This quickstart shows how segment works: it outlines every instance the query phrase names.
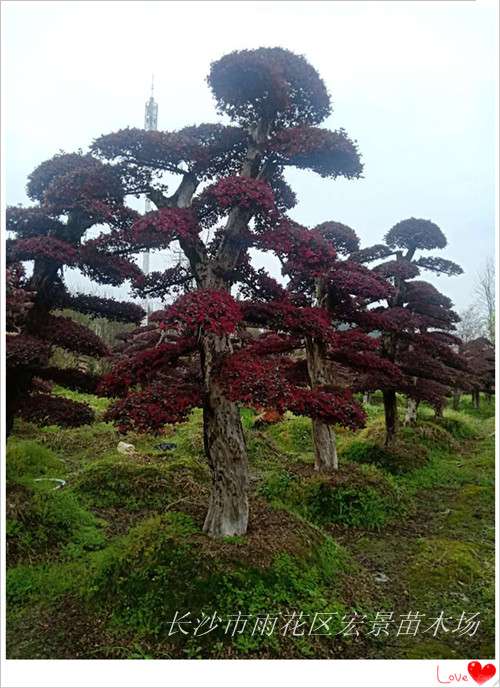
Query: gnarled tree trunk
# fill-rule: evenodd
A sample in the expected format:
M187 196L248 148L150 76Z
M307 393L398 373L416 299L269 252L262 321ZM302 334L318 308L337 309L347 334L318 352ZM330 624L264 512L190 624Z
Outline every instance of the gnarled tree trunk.
M312 419L313 434L313 438L315 453L315 469L319 472L326 472L338 469L338 459L337 455L335 434L332 427L316 419Z
M227 399L214 376L215 368L222 356L232 350L229 338L204 333L201 338L201 361L204 384L204 447L212 478L212 486L208 509L203 528L204 532L214 537L246 534L248 522L248 462L243 431L238 406ZM253 213L245 207L235 207L230 210L215 257L209 256L201 239L180 240L181 247L187 257L199 288L204 289L230 289L230 284L222 275L231 273L237 264L245 243L241 241L239 235L247 226ZM267 139L271 124L261 119L251 129L245 158L240 169L240 176L257 178L263 172L260 168L261 148ZM178 190L169 202L179 207L189 207L198 182L192 175L186 174ZM161 197L158 202L165 203Z
M315 454L315 470L322 472L328 472L338 469L338 460L336 448L336 440L334 431L332 427L317 419L313 419L312 423L313 429L313 439ZM324 354L321 344L309 337L306 344L308 370L312 388L322 385L329 384L328 373L325 362Z
M202 343L202 363L205 396L203 409L204 425L204 446L211 473L212 483L208 509L203 528L204 532L214 537L246 534L248 522L248 462L242 426L238 406L226 398L214 377L214 369L219 357L230 350L230 344L227 338L209 334L204 336Z
M460 391L454 391L453 394L452 408L455 410L459 409L460 402L460 398L461 396Z

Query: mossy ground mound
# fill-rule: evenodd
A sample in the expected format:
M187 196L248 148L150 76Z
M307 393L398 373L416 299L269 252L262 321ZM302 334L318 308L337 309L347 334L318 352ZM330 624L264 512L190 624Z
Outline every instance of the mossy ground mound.
M52 477L57 476L60 472L65 470L63 462L48 448L33 440L25 440L11 439L8 445L6 466L7 472L7 480L10 482L24 482L43 477Z
M409 472L425 465L428 459L428 452L425 447L419 446L415 447L404 441L395 441L391 448L386 448L380 441L366 440L360 439L351 442L341 455L344 460L360 463L370 464L382 468L395 475L402 474Z
M414 558L408 570L408 580L410 588L410 594L415 602L422 602L422 597L426 596L430 590L441 589L444 595L449 590L450 580L469 585L482 579L482 568L477 549L472 544L443 538L427 538L420 542Z
M73 493L35 484L31 487L19 484L10 486L7 502L7 553L11 563L28 560L32 561L38 558L66 556L71 552L100 547L104 540L98 519L91 513L81 506Z
M121 438L118 432L109 424L101 422L75 428L61 428L57 426L47 426L40 429L33 424L16 420L15 427L14 442L18 439L32 440L50 450L64 462L66 470L78 470L88 462L94 461L105 454L115 450L117 445Z
M164 509L179 496L179 486L184 484L185 492L189 492L188 482L191 477L191 483L196 485L196 491L200 493L204 482L208 481L208 472L204 466L199 466L187 461L178 461L138 460L132 457L122 457L116 458L112 456L86 466L76 478L75 487L81 493L87 496L94 505L100 507L117 507L131 511L144 509L155 510Z
M299 457L302 461L305 455L313 454L314 450L312 442L310 422L306 417L294 417L290 414L287 414L283 422L267 427L266 436L274 441L285 452Z
M171 652L177 655L196 652L196 656L214 656L214 643L220 655L224 656L226 644L234 653L279 652L279 636L250 635L250 628L233 638L224 632L224 625L244 609L246 615L277 615L291 610L304 612L334 610L345 610L338 598L340 577L347 567L347 556L332 540L304 522L296 520L286 513L274 513L261 507L257 512L265 525L265 532L259 529L259 517L247 539L230 538L220 541L208 540L191 519L180 513L172 513L147 520L105 552L93 577L91 600L112 609L114 625L137 629L145 640L153 638L171 646ZM224 621L212 633L194 638L192 643L187 645L182 633L169 636L175 614L190 620L187 628L198 620L216 615ZM309 644L304 641L302 651L307 653Z
M473 531L471 533L471 525L476 524L481 530L481 540L493 543L494 539L494 526L495 504L494 493L490 487L478 485L465 485L455 494L455 500L451 503L449 508L444 514L443 529L458 534L464 539L476 540L477 538Z
M67 556L72 550L91 549L101 546L103 537L98 519L88 510L83 507L72 492L61 488L61 474L65 474L65 468L60 459L49 449L31 440L9 441L7 456L7 475L8 485L6 505L6 516L7 520L6 537L8 558L11 564L27 560L31 561L50 556L54 557Z
M250 455L251 507L248 535L214 541L202 534L210 480L203 454L201 411L195 411L185 425L167 429L166 439L131 434L121 438L109 424L98 422L88 427L62 430L17 423L8 447L8 656L14 658L149 658L202 657L221 658L378 657L411 658L493 656L494 561L494 407L483 404L479 413L464 401L459 412L447 411L441 420L423 405L416 427L404 428L389 455L383 446L382 408L375 395L365 431L337 431L341 470L332 475L316 475L309 420L288 415L279 424L254 428L255 413L241 412ZM481 626L476 636L461 638L447 634L401 638L325 636L227 634L219 628L201 636L169 635L169 625L176 612L189 611L192 616L300 612L311 615L327 610L335 612L330 631L338 632L345 616L357 612L368 616L391 609L400 615L416 609L428 616L441 609L457 619L463 610L481 613ZM116 449L120 438L135 445L134 456L122 456ZM37 478L62 478L68 482L56 491L50 481ZM158 445L163 440L174 445L166 452ZM98 413L100 400L92 401Z
M459 441L477 439L479 435L477 430L470 421L469 421L461 415L456 414L437 419L437 424L446 430L455 440Z
M441 434L441 429L434 430L425 424L414 427L401 427L394 441L389 447L385 446L385 428L383 420L379 415L365 429L340 444L340 459L361 463L372 464L395 475L408 473L425 465L429 459L429 446L434 447L436 441L440 442ZM448 438L452 443L452 437Z
M32 608L39 610L38 619L57 618L55 633L59 639L59 648L54 656L53 635L50 640L50 656L65 657L70 653L59 625L70 624L68 635L79 656L132 657L139 647L143 656L233 658L242 657L299 657L334 656L342 654L343 641L336 637L343 625L342 618L359 603L365 608L372 603L370 584L346 551L321 530L288 512L273 509L258 500L253 509L252 527L245 538L234 537L212 540L203 535L193 519L180 511L147 518L100 551L87 555L85 570L73 570L70 585L59 585L47 601L40 597L45 586L50 585L54 575L54 567L39 567L37 576L31 575L31 594L21 588L27 572L19 567L12 572L10 582L12 605L30 596ZM292 635L280 632L286 623L301 615L306 629L316 613L330 617L329 636ZM80 636L74 641L74 626L88 629L88 619L96 619L95 629L89 633L87 644ZM22 641L41 653L39 640L35 635ZM11 616L14 627L24 621L23 612ZM267 633L273 618L277 620L276 633ZM176 619L184 619L184 625L171 624ZM197 636L191 632L201 624L201 631ZM180 631L181 627L191 633L187 636Z
M390 476L385 475L374 466L343 463L338 471L325 475L319 475L311 465L293 466L288 471L278 470L269 472L266 476L260 490L271 502L283 505L301 514L316 524L324 526L335 525L359 528L376 529L402 514L406 508L404 496Z

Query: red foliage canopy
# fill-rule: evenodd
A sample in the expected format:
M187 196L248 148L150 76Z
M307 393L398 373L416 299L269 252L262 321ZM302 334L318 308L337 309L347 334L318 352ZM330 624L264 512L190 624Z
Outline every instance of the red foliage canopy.
M200 330L206 333L211 333L222 336L234 332L238 323L242 320L242 313L239 305L226 291L206 290L199 290L180 296L174 304L155 316L155 320L161 320L163 329L173 325L185 335L198 335Z
M7 245L7 255L9 262L28 261L34 260L38 258L45 258L60 264L71 266L76 264L78 260L78 251L74 246L67 242L55 237L47 236L42 235L24 239L12 240L8 240Z
M291 127L305 124L310 125L319 123L330 114L330 99L323 82L316 71L303 57L281 48L261 48L254 50L237 51L226 55L212 64L208 80L220 112L225 112L234 120L247 124L255 123L261 118L272 121L277 125Z
M247 135L244 130L239 127L216 124L202 124L185 128L175 132L147 131L139 129L129 128L99 137L93 144L92 150L105 159L116 161L128 192L147 192L153 187L161 186L161 181L155 181L155 177L160 178L159 172L165 171L183 175L187 171L200 179L208 179L221 173L228 174L228 169L237 172L244 154Z
M93 411L88 405L80 402L76 402L67 398L45 394L35 393L28 396L24 397L18 408L18 414L25 420L41 425L58 425L64 427L73 427L92 423L95 418Z
M460 377L458 388L467 391L472 391L485 392L491 394L495 387L495 347L489 340L484 337L480 337L464 344L460 348L460 353L466 361L468 366L467 374Z
M113 321L139 324L143 319L145 315L144 309L137 304L130 302L122 301L118 301L114 299L78 293L73 295L65 293L61 295L60 299L56 304L61 308L65 308L77 311L88 315L95 318L104 318Z
M280 165L292 165L302 169L308 169L317 173L323 177L329 177L334 179L341 175L347 178L360 178L363 169L356 144L349 138L344 130L332 131L315 127L303 127L282 129L269 141L269 149L275 156Z
M32 308L34 294L28 291L25 287L25 272L22 264L13 264L6 268L6 290L5 294L6 314L6 324L7 332L20 332L29 310Z
M88 328L78 323L69 317L57 316L46 314L44 318L38 318L30 320L28 330L35 334L41 339L51 344L79 353L90 356L105 356L109 354L109 350L100 338Z
M198 233L200 228L198 227L194 214L190 209L168 208L163 208L159 210L150 212L136 221L132 227L130 240L149 248L166 248L174 239L185 238Z
M320 233L324 239L332 244L339 255L346 256L358 250L359 246L359 239L354 230L348 226L338 222L330 221L326 221L314 227L314 230Z
M235 176L225 177L207 187L197 199L194 205L195 210L202 226L207 227L211 226L216 222L230 209L236 207L244 209L252 214L266 214L275 208L274 193L268 182L236 175Z
M434 223L428 220L411 218L399 222L390 229L385 236L385 240L388 246L392 248L421 249L427 249L444 248L447 244L446 238L440 228Z
M186 420L191 410L202 403L199 388L193 385L177 385L174 394L171 387L163 385L159 382L155 382L142 390L130 393L125 398L118 401L109 408L105 415L106 420L113 421L121 432L129 431L161 433L166 425L182 422Z

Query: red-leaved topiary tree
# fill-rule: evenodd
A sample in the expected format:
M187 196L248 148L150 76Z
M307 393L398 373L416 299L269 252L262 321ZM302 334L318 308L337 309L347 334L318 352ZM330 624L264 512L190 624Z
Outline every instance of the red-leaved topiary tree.
M439 414L446 396L451 394L455 379L467 368L465 360L454 350L461 341L452 334L460 317L452 310L452 302L429 283L416 280L422 269L449 275L461 274L462 270L457 264L441 257L419 256L419 252L445 247L447 243L445 236L438 226L427 220L411 218L397 223L385 236L386 243L359 250L352 258L362 263L378 262L374 269L378 274L388 280L394 290L386 305L374 309L368 313L366 322L381 333L383 355L390 361L398 365L404 377L397 383L382 389L384 402L386 430L386 444L390 444L395 436L398 424L396 396L398 390L410 398L406 420L413 423L416 419L416 408L419 401L424 400L434 406Z
M153 315L149 326L140 329L125 342L122 359L103 383L103 392L122 397L108 413L122 428L162 430L164 424L182 421L193 406L203 406L205 451L212 475L212 492L203 530L213 536L246 533L248 518L248 476L247 457L238 404L290 410L317 418L357 426L363 420L348 393L341 395L322 387L311 388L296 377L296 362L291 354L295 334L328 330L332 319L319 307L294 304L266 274L251 267L249 248L268 250L280 249L293 254L291 222L284 213L295 204L294 195L282 176L287 165L312 170L325 177L358 177L362 169L356 147L343 130L333 132L316 126L330 114L330 100L322 80L306 60L278 47L230 53L212 65L208 81L220 112L230 117L232 126L206 124L173 132L151 132L129 129L99 138L92 148L101 157L116 164L127 182L141 187L158 209L142 217L128 230L111 233L106 246L112 254L144 248L163 249L177 240L187 262L150 275L137 289L138 294L147 292L160 299L176 289L182 294L172 305ZM260 304L252 295L241 303L232 298L231 289L250 283L254 289L274 291L277 297ZM162 186L162 174L166 172L180 176L180 184L170 196ZM302 251L310 236L306 236L297 248Z
M86 233L98 224L118 229L128 226L136 219L136 214L124 205L124 190L118 171L86 154L58 154L38 167L31 174L27 188L30 198L38 203L30 207L11 207L7 209L7 229L11 237L7 241L7 381L6 428L9 435L15 415L43 424L76 425L92 422L93 414L88 405L51 395L36 382L40 379L60 383L70 388L94 392L99 378L76 369L64 369L49 365L54 347L90 356L103 356L109 353L103 341L89 329L69 318L54 314L55 310L69 308L92 315L138 323L144 314L140 306L87 295L71 295L64 284L64 266L75 267L102 284L118 285L130 278L140 279L141 273L134 262L122 257L116 258L100 248L99 239L86 239ZM31 276L26 277L22 264L29 261L33 264Z
M474 407L479 410L480 404L480 396L481 392L485 393L489 398L494 393L495 383L495 348L494 344L484 337L480 337L460 345L460 352L467 361L469 366L468 374L459 379L456 386L457 390L466 391L470 391ZM456 403L458 406L458 399Z
M348 400L355 424L340 416L335 422L348 427L359 427L364 418L364 412L351 394L359 389L378 388L399 377L398 367L380 356L380 340L371 336L362 328L368 307L373 303L389 297L394 291L385 279L364 266L349 260L349 254L358 249L359 239L351 228L337 222L325 222L310 230L286 219L261 235L257 245L261 248L271 248L281 260L283 274L290 278L286 289L276 284L272 288L269 278L264 275L251 274L243 290L255 300L245 306L247 314L252 314L256 324L278 333L283 331L283 313L286 312L288 331L292 337L289 343L289 352L294 352L296 373L301 374L302 382L312 390L328 389L338 396L337 406L345 409ZM316 471L327 472L339 468L334 430L327 417L313 416L312 421ZM282 354L286 351L285 343L281 342ZM294 321L290 316L295 311Z

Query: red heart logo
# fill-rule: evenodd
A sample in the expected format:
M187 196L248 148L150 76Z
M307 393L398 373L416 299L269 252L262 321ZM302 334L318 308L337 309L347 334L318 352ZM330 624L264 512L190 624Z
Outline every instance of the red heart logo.
M468 664L468 671L470 675L475 681L477 683L481 685L490 679L494 676L496 672L496 667L492 664L486 664L483 668L480 662L476 661L473 661Z

